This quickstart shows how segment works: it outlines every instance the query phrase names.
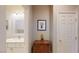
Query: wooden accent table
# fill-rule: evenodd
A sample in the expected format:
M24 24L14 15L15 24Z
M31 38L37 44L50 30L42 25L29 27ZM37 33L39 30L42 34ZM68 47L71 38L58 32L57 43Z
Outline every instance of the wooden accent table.
M52 53L52 45L50 41L48 40L36 40L33 42L32 49L32 53Z

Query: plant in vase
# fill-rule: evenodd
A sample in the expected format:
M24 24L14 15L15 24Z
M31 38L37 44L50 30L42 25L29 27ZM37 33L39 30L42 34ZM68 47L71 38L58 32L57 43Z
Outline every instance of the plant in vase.
M43 34L41 34L41 40L44 40Z

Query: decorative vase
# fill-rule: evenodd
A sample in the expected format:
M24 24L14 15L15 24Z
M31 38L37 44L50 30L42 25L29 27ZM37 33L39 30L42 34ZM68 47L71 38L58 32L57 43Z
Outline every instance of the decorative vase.
M43 35L42 33L41 36L41 40L44 40Z

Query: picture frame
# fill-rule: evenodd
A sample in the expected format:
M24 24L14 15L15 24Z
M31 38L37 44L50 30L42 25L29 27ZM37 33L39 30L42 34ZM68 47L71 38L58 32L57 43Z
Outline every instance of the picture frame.
M37 20L37 31L46 31L46 20Z

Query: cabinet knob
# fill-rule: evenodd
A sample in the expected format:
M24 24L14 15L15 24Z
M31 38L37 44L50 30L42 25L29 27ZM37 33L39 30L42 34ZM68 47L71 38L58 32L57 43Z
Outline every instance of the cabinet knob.
M11 52L13 52L13 48L10 48Z
M62 42L62 40L59 40L59 42Z
M75 37L75 40L77 40L77 37Z

